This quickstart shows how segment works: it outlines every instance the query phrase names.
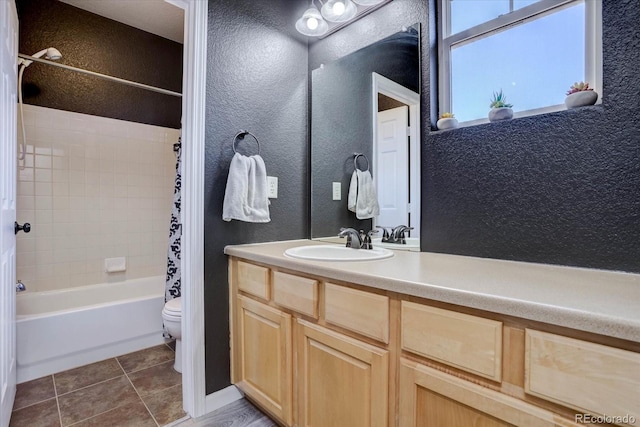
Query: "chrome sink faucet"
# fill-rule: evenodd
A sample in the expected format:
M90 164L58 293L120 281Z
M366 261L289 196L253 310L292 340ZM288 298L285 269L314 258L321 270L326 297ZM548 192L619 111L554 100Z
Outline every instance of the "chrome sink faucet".
M346 236L347 238L346 247L350 247L354 249L361 249L363 242L360 232L352 228L341 228L338 236L342 238Z
M413 227L409 227L404 225L402 225L395 227L392 231L390 237L390 239L398 243L402 244L406 244L405 236L405 232L413 229Z
M383 229L383 234L382 241L383 243L406 244L405 232L409 231L413 229L413 227L409 227L404 225L400 225L388 231L386 228L378 226L377 228Z
M349 247L355 249L373 249L371 237L373 233L377 233L377 230L372 230L366 233L362 230L358 231L352 228L341 228L338 237L347 237L346 247Z

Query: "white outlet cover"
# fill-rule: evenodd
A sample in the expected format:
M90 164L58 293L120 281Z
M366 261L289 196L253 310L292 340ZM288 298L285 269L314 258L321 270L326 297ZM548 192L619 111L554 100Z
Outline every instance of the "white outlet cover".
M333 199L334 201L339 200L337 201L341 200L341 183L339 182L334 182L332 183L333 193Z
M276 177L267 176L268 194L268 198L274 198L274 199L278 197L278 178Z

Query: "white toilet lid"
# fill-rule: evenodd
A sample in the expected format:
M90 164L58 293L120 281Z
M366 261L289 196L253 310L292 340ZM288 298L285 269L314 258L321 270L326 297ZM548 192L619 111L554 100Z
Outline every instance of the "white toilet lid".
M174 315L180 315L182 311L181 301L180 297L167 301L164 307L164 312Z

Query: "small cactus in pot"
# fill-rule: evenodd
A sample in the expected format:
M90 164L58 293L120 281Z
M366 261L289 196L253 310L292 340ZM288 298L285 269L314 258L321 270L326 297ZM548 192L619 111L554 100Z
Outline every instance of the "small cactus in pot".
M490 107L491 109L488 116L491 122L496 121L507 120L512 119L513 115L512 104L506 103L506 96L503 94L502 89L498 92L494 92L491 100Z
M598 98L598 94L593 89L589 87L589 83L581 82L575 82L566 93L565 104L568 109L595 104Z
M452 129L458 127L458 122L453 113L446 112L441 114L440 118L437 122L437 128L440 130Z

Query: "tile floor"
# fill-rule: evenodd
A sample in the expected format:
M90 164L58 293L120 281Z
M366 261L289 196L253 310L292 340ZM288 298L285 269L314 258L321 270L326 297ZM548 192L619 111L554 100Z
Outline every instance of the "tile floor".
M18 385L10 427L65 427L69 426L80 427L90 426L151 427L163 426L186 416L182 409L182 398L181 375L172 369L175 355L172 345L161 345L41 378Z

